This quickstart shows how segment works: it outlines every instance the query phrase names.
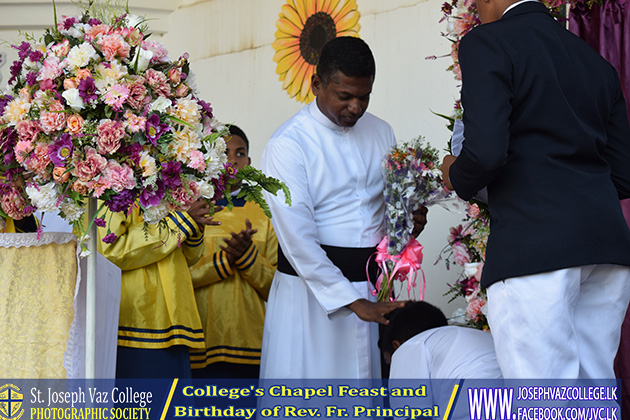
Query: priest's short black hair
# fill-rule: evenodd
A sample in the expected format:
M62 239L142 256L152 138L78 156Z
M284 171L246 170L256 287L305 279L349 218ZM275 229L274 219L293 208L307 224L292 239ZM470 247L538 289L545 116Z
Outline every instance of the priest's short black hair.
M328 84L339 70L347 77L364 77L375 76L375 61L372 53L366 42L359 38L346 36L332 39L326 43L321 52L316 71L317 74L324 85Z

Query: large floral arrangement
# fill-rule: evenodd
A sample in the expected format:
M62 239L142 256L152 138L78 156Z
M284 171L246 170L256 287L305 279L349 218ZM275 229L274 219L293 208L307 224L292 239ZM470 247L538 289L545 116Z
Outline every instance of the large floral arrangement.
M274 192L284 186L251 168L238 173L227 161L225 139L228 129L213 118L211 105L199 98L192 80L187 54L171 61L163 44L147 39L145 19L127 14L107 16L90 14L89 6L81 16L65 17L39 40L30 37L17 46L18 58L12 65L7 95L0 96L0 205L2 216L20 219L36 211L57 212L84 234L83 216L88 198L97 198L112 212L128 212L133 205L140 205L145 222L158 223L172 210L186 211L197 199L215 200L231 183L239 179L250 179L258 189L249 185L244 194L264 205L259 190L261 186Z
M392 299L393 280L407 281L407 290L409 294L412 286L416 286L415 276L422 262L422 247L412 235L414 226L413 212L421 206L426 206L446 201L454 197L445 187L439 168L439 154L437 150L424 142L424 137L419 137L414 140L394 146L383 160L385 187L384 191L386 206L386 234L379 246L376 259L381 269L381 274L376 284L379 301ZM420 298L424 296L424 285L420 289Z
M479 329L488 329L486 314L486 291L480 288L480 280L485 258L486 245L489 232L489 214L486 207L468 203L466 214L462 224L451 228L447 240L448 244L442 251L437 262L443 259L448 270L453 265L461 267L462 271L460 276L454 284L449 284L449 289L446 294L452 296L449 302L460 296L465 298L467 305L463 312L464 322Z

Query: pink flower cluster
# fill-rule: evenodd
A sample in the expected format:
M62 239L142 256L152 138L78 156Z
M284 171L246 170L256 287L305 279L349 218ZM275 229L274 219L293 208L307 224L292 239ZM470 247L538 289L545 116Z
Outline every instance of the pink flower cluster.
M75 208L73 219L81 227L76 216L88 198L101 198L112 211L123 211L138 203L144 211L157 206L171 210L187 210L194 201L222 193L216 181L222 179L227 161L223 136L226 132L213 118L209 104L197 98L188 83L188 54L172 61L160 42L146 41L138 19L124 15L111 22L102 22L86 15L65 18L45 34L46 45L23 42L15 47L19 58L11 65L10 95L0 95L0 210L14 220L30 215L36 207L49 208L64 204L64 209Z

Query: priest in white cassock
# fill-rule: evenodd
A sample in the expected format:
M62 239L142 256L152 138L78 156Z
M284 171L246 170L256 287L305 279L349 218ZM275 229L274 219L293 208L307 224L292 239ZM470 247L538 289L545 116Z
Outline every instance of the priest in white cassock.
M374 303L366 272L367 263L384 234L384 184L381 163L388 150L396 143L392 128L385 122L366 112L375 75L374 59L368 45L359 38L341 37L329 41L323 49L311 86L316 99L281 126L270 139L262 156L262 168L265 173L283 181L291 192L292 206L286 205L282 196L265 195L271 209L273 226L279 241L278 270L271 286L264 329L260 378L334 378L367 379L380 377L380 354L377 347L378 323L387 324L385 314L405 304L401 302ZM426 221L426 207L414 214L416 236L422 230ZM370 278L375 279L376 270L370 266Z

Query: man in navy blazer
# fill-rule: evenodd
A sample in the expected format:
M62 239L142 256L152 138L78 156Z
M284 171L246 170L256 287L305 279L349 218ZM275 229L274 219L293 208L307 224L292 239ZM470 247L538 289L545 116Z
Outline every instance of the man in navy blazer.
M630 127L617 73L614 68L589 46L553 19L544 5L537 1L476 0L482 25L474 29L461 40L459 54L462 76L462 98L465 142L460 157L446 156L442 168L449 188L454 189L462 199L469 200L486 186L492 225L481 284L488 289L488 316L501 369L505 378L614 378L613 361L619 342L620 328L630 297L630 232L621 212L619 200L630 197Z

